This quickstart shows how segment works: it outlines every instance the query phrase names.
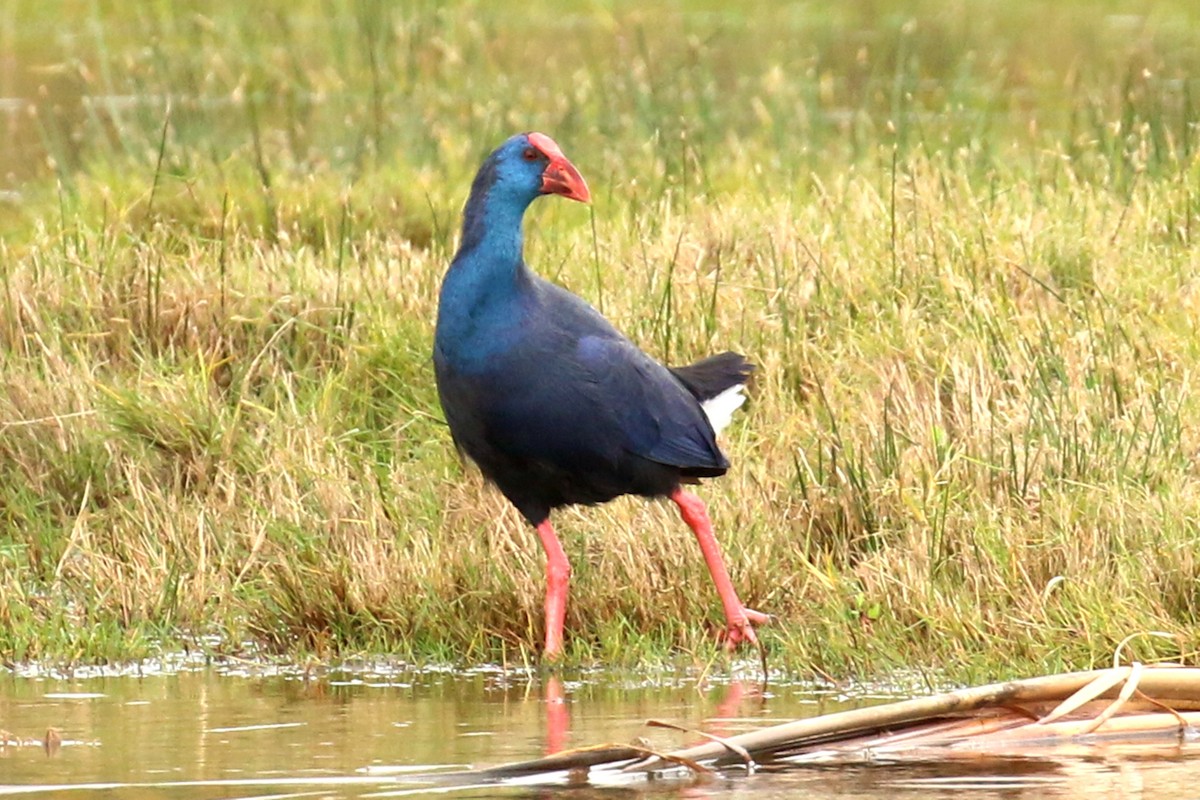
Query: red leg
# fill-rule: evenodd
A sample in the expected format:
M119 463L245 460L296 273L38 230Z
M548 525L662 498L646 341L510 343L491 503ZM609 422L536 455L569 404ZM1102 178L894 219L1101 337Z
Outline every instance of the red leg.
M743 606L732 584L725 566L703 500L679 487L670 497L678 506L682 517L695 534L722 603L727 624L726 647L730 649L745 641L758 644L752 625L767 623L769 616Z
M563 629L570 572L570 566L560 542L548 518L547 519L537 525L536 529L547 557L546 578L547 585L544 605L545 627L545 640L544 657L552 659L562 655Z

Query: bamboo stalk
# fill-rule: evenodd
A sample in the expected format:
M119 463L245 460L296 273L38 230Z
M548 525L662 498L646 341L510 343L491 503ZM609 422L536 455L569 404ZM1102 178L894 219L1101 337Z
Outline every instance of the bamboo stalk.
M1058 753L1086 753L1088 747L1104 746L1109 751L1124 744L1177 746L1187 729L1200 727L1200 669L1165 666L1137 666L1061 674L962 689L936 695L794 721L662 754L626 745L606 745L563 752L545 758L458 775L459 779L498 781L544 777L548 780L595 780L598 774L633 776L682 767L695 774L730 764L822 762L870 757L967 757L1052 748ZM444 785L457 777L442 775L433 779Z
M1102 671L1097 678L1075 692L1052 711L1039 721L1043 724L1048 724L1066 716L1084 704L1096 698L1127 678L1132 672L1132 667L1122 667Z
M1013 706L1028 703L1059 701L1099 680L1112 683L1096 696L1107 696L1129 671L1124 668L1059 674L956 690L951 692L874 707L851 710L787 723L730 737L726 740L743 748L761 761L767 753L792 750L850 736L909 726L918 722L977 710L989 706ZM1200 669L1156 665L1142 671L1138 686L1144 694L1167 703L1176 698L1195 700L1200 697ZM706 743L670 753L675 757L718 766L734 762L726 745ZM627 770L652 770L661 766L662 761L652 758L629 766Z

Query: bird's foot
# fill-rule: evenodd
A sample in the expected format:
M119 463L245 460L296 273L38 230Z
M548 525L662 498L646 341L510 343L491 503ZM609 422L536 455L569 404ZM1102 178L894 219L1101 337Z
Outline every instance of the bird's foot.
M743 607L740 614L736 613L727 616L727 627L723 635L724 644L727 651L733 651L742 644L747 642L761 648L754 630L754 626L765 624L770 620L770 616L752 609Z

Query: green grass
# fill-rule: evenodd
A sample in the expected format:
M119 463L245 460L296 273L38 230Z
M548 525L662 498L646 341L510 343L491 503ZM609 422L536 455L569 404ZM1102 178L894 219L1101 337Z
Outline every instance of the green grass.
M1200 16L1188 2L953 2L813 4L569 4L541 0L508 6L301 0L287 5L19 3L0 22L16 63L0 80L0 95L18 98L0 168L0 651L6 658L72 661L137 657L214 633L233 650L249 643L296 657L383 651L420 661L534 663L541 638L542 556L536 539L493 489L456 458L438 408L429 358L438 283L455 246L459 210L479 160L513 130L550 132L592 185L592 208L543 199L530 216L527 259L542 273L582 293L653 354L677 362L732 347L759 364L752 402L724 441L735 468L702 487L744 601L778 618L763 634L779 667L841 676L913 669L980 678L1105 664L1128 636L1123 658L1195 660L1200 623L1200 491L1197 486L1200 265ZM690 532L664 504L624 500L555 517L575 569L566 627L570 663L714 662L719 607Z

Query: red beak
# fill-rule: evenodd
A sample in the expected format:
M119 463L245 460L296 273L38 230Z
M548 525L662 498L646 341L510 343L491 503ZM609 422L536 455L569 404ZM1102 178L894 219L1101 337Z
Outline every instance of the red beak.
M532 132L526 135L531 145L543 153L549 161L543 173L542 193L558 194L570 199L586 203L590 201L590 192L578 169L567 159L558 146L548 135Z

